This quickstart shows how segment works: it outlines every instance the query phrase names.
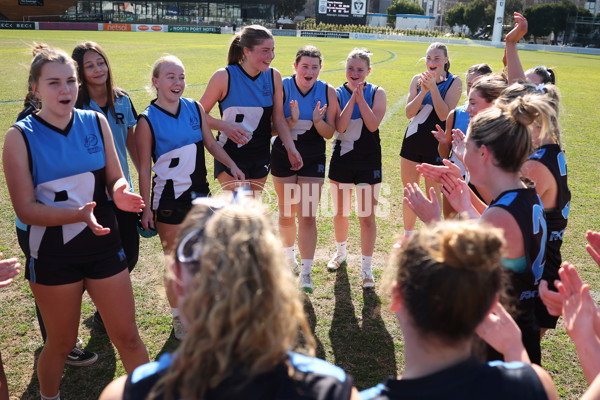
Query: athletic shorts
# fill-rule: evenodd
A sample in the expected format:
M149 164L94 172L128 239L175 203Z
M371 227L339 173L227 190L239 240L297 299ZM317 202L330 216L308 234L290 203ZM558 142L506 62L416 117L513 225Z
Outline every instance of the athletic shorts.
M31 282L51 286L69 284L81 281L85 278L94 279L104 279L115 275L128 268L127 261L124 250L121 248L118 252L114 252L106 257L95 261L70 263L63 261L55 261L51 260L37 259L30 257L27 260L25 271L25 278Z
M160 208L154 211L154 218L155 222L158 222L173 225L178 225L182 223L190 209L192 208L192 204L190 202L189 205L175 208L171 209L164 209Z
M438 147L439 143L433 134L425 134L418 132L408 137L404 137L402 144L400 155L401 157L413 162L422 163L426 163L434 165L442 165L443 158L439 156Z
M234 160L237 166L244 174L246 179L261 179L267 176L270 170L270 156L259 160L247 161L238 161ZM214 161L214 176L216 180L221 172L225 172L232 177L231 171L228 167L223 164L216 159Z
M372 168L364 167L356 168L345 166L337 166L332 159L329 170L328 178L339 183L366 184L372 185L377 184L382 182L382 172L381 161L378 165L374 165Z
M325 178L325 166L326 158L325 154L320 155L313 157L302 158L303 162L303 167L298 171L291 170L291 165L287 153L282 152L274 149L271 154L271 172L273 176L280 177L287 177L296 175L306 177Z
M113 201L110 201L117 220L122 245L126 255L129 272L133 270L137 262L139 255L139 235L137 229L138 216L137 213L123 211L116 207Z

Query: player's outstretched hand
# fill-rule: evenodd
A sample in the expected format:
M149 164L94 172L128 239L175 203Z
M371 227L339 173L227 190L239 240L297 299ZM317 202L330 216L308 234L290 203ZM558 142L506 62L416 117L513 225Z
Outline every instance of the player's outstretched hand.
M589 244L586 245L586 249L596 263L600 266L600 232L596 232L594 231L588 230L586 234L586 238Z
M422 164L418 164L416 167L417 171L422 174L424 178L438 183L442 183L442 176L446 175L448 176L452 176L456 178L462 178L461 170L458 166L449 160L445 159L443 161L443 165Z
M507 34L505 38L505 42L510 43L516 43L525 36L528 30L528 23L526 18L521 14L517 12L514 12L515 25L511 31Z
M139 213L144 209L145 205L143 200L141 196L135 193L129 191L127 183L123 179L123 184L114 189L113 196L112 196L116 206L120 209L127 212L132 212Z
M90 202L79 208L79 211L82 221L85 222L95 235L100 236L106 235L110 232L110 228L104 227L98 223L94 214L93 211L96 205L96 202Z
M497 351L504 355L506 361L515 361L530 362L521 340L521 332L515 321L498 301L494 306L479 325L476 330L477 335L485 341Z
M420 188L418 184L414 183L408 183L404 189L404 196L403 200L424 223L428 224L433 221L439 221L441 218L441 211L434 188L430 188L429 194L429 198L427 198Z
M0 253L0 288L4 287L8 285L13 282L13 278L20 273L20 269L21 265L18 262L17 258L13 258L1 260L2 256L2 253Z

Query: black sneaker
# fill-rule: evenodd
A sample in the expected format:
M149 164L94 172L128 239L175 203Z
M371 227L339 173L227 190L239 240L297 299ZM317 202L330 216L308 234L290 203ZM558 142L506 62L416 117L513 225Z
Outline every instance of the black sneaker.
M94 329L102 333L106 333L106 329L103 321L98 311L96 311L93 318L93 325Z
M75 346L68 356L65 363L72 366L87 366L93 364L98 359L98 355L96 353L87 351L79 348Z

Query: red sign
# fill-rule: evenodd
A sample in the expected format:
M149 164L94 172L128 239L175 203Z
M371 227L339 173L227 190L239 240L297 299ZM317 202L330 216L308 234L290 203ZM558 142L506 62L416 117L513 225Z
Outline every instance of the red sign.
M144 25L138 25L137 29L142 31L146 31L150 28L148 26Z
M162 27L160 26L153 26L150 28L154 31L161 31L162 29Z
M131 25L127 24L103 24L103 30L106 31L131 31Z

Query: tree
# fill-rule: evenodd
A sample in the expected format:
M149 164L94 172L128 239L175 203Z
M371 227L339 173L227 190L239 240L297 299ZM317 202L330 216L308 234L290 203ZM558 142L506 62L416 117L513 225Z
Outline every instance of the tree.
M526 8L524 11L524 16L528 22L529 36L533 36L535 40L540 37L548 36L552 32L554 24L554 16L555 8L553 4L539 4Z
M523 7L522 0L506 0L505 5L505 16L503 24L513 26L514 24L514 17L513 19L514 12L522 13Z
M471 34L476 33L481 27L481 30L487 31L488 26L492 26L495 13L495 9L492 6L492 2L483 0L475 0L466 7L464 15L465 23L469 28Z
M447 11L445 18L446 24L451 27L457 26L461 26L466 25L465 20L465 10L466 8L464 4L460 3L458 5Z
M270 4L274 5L275 20L285 17L292 19L301 12L302 12L306 3L306 0L271 0L267 1L263 1L262 3Z
M425 11L422 7L415 3L410 2L405 0L394 0L391 6L387 10L388 17L387 20L390 23L395 24L397 14L408 14L425 15Z

